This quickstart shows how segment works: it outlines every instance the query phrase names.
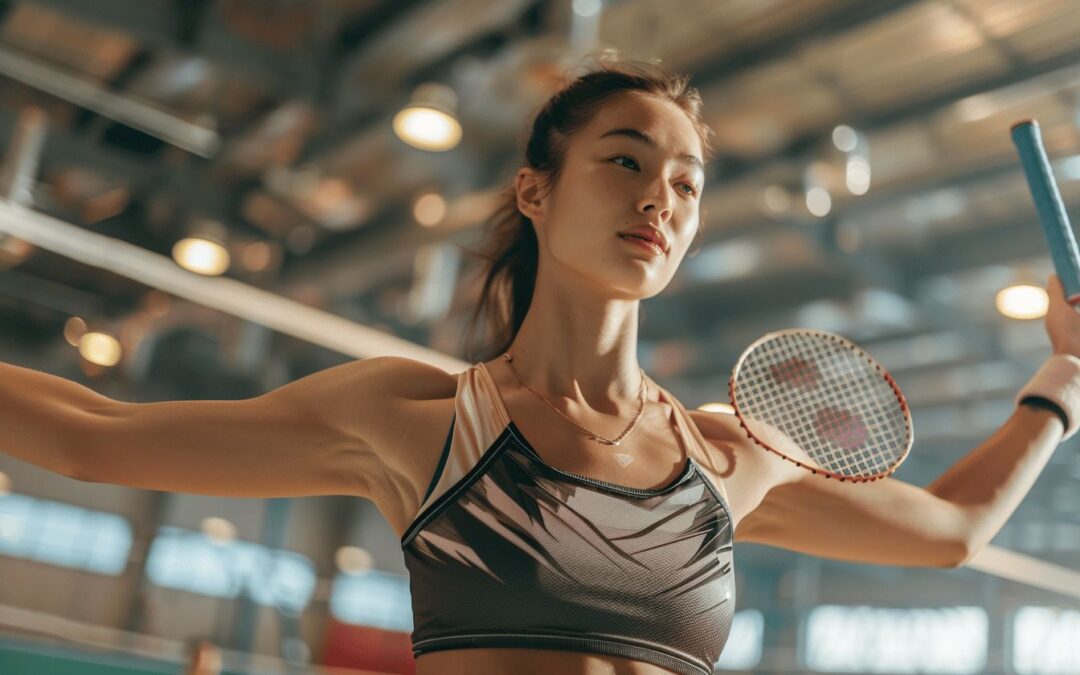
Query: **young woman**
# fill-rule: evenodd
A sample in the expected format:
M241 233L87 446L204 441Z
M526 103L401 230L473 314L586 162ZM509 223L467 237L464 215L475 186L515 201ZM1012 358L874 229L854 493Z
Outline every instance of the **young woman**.
M636 360L639 301L662 292L701 230L700 199L709 144L699 96L685 79L644 65L606 64L575 80L550 100L535 119L524 164L496 215L483 301L497 337L489 358L456 375L409 359L381 356L321 371L251 400L123 403L61 378L13 366L0 365L0 427L6 431L2 451L80 480L190 493L254 497L344 494L372 499L400 536L411 578L418 673L708 673L724 646L734 607L732 541L758 542L830 558L898 565L957 567L991 539L1025 495L1059 442L1080 420L1080 318L1053 277L1046 325L1055 354L1028 388L1032 394L993 435L924 490L892 478L863 486L824 480L751 444L730 415L688 410L642 371Z

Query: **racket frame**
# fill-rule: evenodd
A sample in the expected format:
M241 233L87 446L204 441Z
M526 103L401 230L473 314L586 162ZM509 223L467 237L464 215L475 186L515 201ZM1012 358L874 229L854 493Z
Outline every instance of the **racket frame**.
M748 346L739 357L729 377L729 399L740 425L748 437L756 444L790 462L817 475L837 479L841 482L872 482L888 476L895 472L909 454L914 441L913 424L908 404L895 380L887 370L864 350L851 341L839 335L822 330L806 328L789 328L764 334ZM907 444L900 456L885 471L869 476L847 476L815 466L810 466L775 449L757 437L747 425L741 413L735 390L735 383L741 368L747 358L759 344L789 334L810 334L836 343L849 349L873 367L893 391L902 412L906 430Z

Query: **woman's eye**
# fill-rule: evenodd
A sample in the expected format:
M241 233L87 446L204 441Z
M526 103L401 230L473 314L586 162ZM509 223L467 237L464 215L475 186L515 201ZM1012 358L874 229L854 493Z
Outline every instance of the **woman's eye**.
M689 187L689 191L684 191L684 194L691 195L696 195L697 191L693 184L683 182L678 185ZM637 164L636 161L632 158L628 156L617 156L610 161L614 161L613 162L624 159L630 161L636 168Z

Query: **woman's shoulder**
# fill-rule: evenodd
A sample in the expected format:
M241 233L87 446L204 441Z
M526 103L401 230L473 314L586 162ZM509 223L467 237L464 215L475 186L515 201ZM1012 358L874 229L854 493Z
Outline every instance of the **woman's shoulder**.
M309 375L281 388L281 392L289 392L292 400L302 402L310 412L354 439L362 439L362 445L372 449L383 449L400 437L402 426L416 424L418 416L434 414L442 418L441 411L446 410L447 423L455 395L458 375L421 361L400 356L379 356L350 361Z
M370 362L365 370L362 400L353 399L353 418L363 419L365 439L380 459L381 476L372 483L370 497L397 532L402 533L414 515L420 499L436 467L452 417L459 373L450 373L439 367L414 359L395 356L381 356L361 361ZM365 410L359 412L354 408L357 404Z
M380 362L380 385L384 387L387 396L402 401L422 401L449 398L454 396L459 373L451 373L437 366L411 358L395 356L376 357Z
M708 457L703 459L706 469L719 480L723 481L736 523L760 504L766 494L775 487L801 478L804 470L759 446L747 434L733 413L697 409L687 411L708 445Z
M715 447L725 448L736 455L738 459L768 465L770 472L777 474L777 478L785 478L792 474L801 477L801 469L759 446L749 435L735 414L727 412L698 410L687 411L706 440ZM792 445L791 452L798 449ZM732 457L730 461L735 462L736 458Z

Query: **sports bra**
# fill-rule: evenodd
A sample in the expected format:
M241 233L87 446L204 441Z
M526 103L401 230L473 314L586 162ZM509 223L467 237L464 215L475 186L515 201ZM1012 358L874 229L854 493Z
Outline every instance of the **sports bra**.
M679 401L658 386L661 399L671 404L675 428L688 458L682 471L668 486L639 490L566 472L547 465L509 417L494 380L484 363L478 363L458 375L454 416L440 461L417 515L400 540L409 574L414 626L411 637L414 656L438 650L485 647L508 647L588 652L632 658L685 674L710 675L727 639L735 603L731 519L727 501L693 461L686 441L707 444Z

